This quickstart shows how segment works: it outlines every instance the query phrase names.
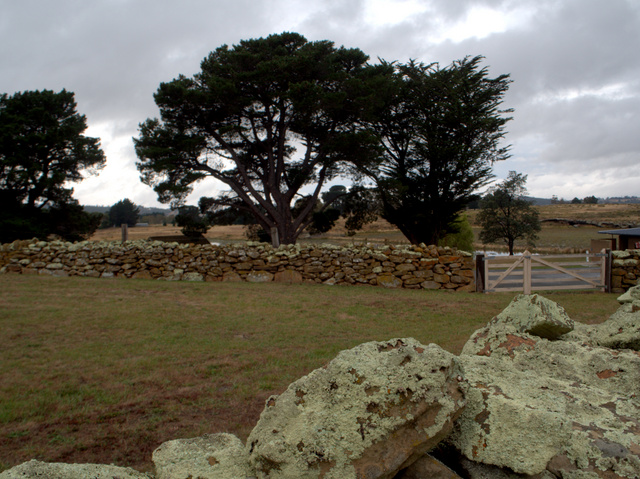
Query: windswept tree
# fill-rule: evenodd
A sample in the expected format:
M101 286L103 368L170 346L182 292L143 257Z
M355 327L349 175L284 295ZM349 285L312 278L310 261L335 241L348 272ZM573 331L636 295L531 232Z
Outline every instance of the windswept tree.
M523 198L526 193L526 176L510 170L508 177L499 185L490 189L489 193L483 198L480 204L481 210L478 216L478 220L482 226L480 237L481 241L485 244L497 241L503 241L508 247L509 255L513 255L515 242L519 239L525 239L529 245L533 245L541 228L538 212L531 202Z
M284 33L263 38L243 41L233 47L223 46L210 53L201 64L201 71L190 78L182 76L168 83L162 83L154 97L160 111L160 119L149 119L140 125L140 136L134 140L139 161L137 165L145 183L154 187L161 202L172 202L173 207L182 204L196 182L210 177L221 182L229 189L212 198L208 205L213 211L234 208L250 213L266 232L276 231L280 242L292 244L313 219L314 208L324 183L342 172L347 161L356 162L367 157L369 134L354 127L362 97L371 94L364 75L367 56L358 49L337 48L329 41L309 42L297 33ZM302 208L293 208L304 187L309 199Z
M93 233L100 222L100 215L87 214L72 196L73 190L67 184L80 181L88 174L94 174L105 165L105 157L99 145L99 139L84 136L87 125L85 116L77 113L74 93L63 90L57 93L49 90L18 92L11 96L4 94L0 97L0 241L6 242L21 238L42 237L53 234L72 240L80 239Z
M500 107L510 82L508 74L489 79L488 70L480 67L482 56L457 61L445 68L413 62L406 64L383 64L379 68L386 69L385 82L380 83L378 99L370 103L368 126L376 132L382 148L380 160L374 168L368 165L360 170L376 184L381 203L382 217L399 228L411 243L436 244L448 234L456 232L458 213L477 196L476 191L491 181L493 163L508 158L508 148L501 145L505 125L510 119Z

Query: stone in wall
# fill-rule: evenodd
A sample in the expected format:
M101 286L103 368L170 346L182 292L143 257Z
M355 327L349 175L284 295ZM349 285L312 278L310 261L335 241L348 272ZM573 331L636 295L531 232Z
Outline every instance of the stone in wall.
M617 293L622 293L632 287L640 284L640 250L612 251L612 292Z

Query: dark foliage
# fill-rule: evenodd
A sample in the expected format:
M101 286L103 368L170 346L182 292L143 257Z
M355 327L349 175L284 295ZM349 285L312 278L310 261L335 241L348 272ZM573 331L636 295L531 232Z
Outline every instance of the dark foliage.
M74 93L63 90L58 93L48 90L19 92L10 97L4 93L0 98L0 206L0 229L3 242L26 238L54 235L70 240L85 238L93 233L99 224L99 217L85 212L72 196L73 190L66 187L66 183L82 181L85 173L94 173L105 165L105 157L99 146L99 139L86 137L82 134L87 128L85 116L77 113Z
M138 221L140 212L139 207L135 205L132 201L127 198L119 201L112 206L108 213L109 223L114 226L119 226L123 224L126 224L131 227L136 225Z
M377 167L359 170L375 182L381 203L382 217L399 228L411 243L435 244L448 234L456 232L456 219L460 211L477 197L475 192L493 177L491 168L493 163L508 158L507 148L500 145L504 132L504 126L510 118L503 116L511 110L500 110L502 98L510 82L507 74L490 79L486 68L480 68L482 56L458 61L445 68L412 62L405 64L384 64L377 69L386 69L386 82L380 86L378 102L371 102L368 125L378 134L383 150Z
M195 206L183 206L178 209L178 214L175 219L178 226L182 227L182 234L190 238L198 238L203 236L209 228L209 224L205 215L202 215L199 208Z
M264 38L243 41L233 47L221 46L203 60L200 72L190 78L181 76L171 82L161 84L154 97L162 119L149 119L140 125L140 137L134 140L143 182L153 186L161 201L180 204L191 191L193 183L211 177L225 184L230 190L212 199L211 205L215 212L225 208L240 209L252 215L255 221L267 232L276 227L281 243L292 243L313 220L313 210L324 182L343 172L345 163L368 159L369 133L354 127L364 97L373 94L364 76L367 56L358 49L335 48L330 41L309 42L298 33L285 33ZM310 187L313 200L294 214L292 204L305 186Z

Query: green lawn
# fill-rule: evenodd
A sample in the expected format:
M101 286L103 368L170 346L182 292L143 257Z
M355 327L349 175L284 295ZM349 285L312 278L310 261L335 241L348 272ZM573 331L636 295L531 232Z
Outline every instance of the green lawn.
M411 336L426 344L435 343L457 354L471 333L501 311L513 299L513 294L485 294L411 290L393 290L371 287L230 283L198 283L0 275L0 470L34 458L47 461L114 463L151 471L151 453L163 440L226 431L245 439L259 415L267 396L281 392L292 381L331 360L340 351L366 341ZM618 306L615 295L571 292L545 295L565 307L573 319L591 323L605 320Z

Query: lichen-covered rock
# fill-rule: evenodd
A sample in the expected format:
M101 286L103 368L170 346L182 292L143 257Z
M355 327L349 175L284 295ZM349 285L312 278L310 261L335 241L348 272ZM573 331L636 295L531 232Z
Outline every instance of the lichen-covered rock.
M258 423L247 440L251 461L259 478L270 479L288 478L315 479L391 478L398 471L407 467L448 435L464 404L465 385L457 357L434 345L425 346L411 338L378 342L370 342L342 352L328 364L291 384L283 394L269 398Z
M615 313L605 322L594 325L583 325L576 322L576 328L561 339L578 342L592 346L600 346L615 349L627 349L640 350L640 298L640 287L634 287L617 299L622 304Z
M563 308L555 303L539 295L519 295L499 314L495 317L484 327L476 331L465 345L462 354L488 356L494 354L505 354L513 357L514 350L530 349L538 339L543 338L556 340L574 329L575 324L568 316Z
M259 271L253 271L248 274L246 278L248 282L257 283L261 283L273 281L274 275L267 271L257 270Z
M197 438L173 440L164 443L155 450L152 457L156 470L156 479L198 478L203 479L243 479L254 475L249 464L249 459L245 448L241 441L236 436L224 433L206 435Z
M27 462L0 473L0 479L115 479L150 479L152 476L127 468L110 465L82 464L48 463L35 460Z
M594 344L613 349L632 349L640 352L640 299L632 302L622 304L614 314L606 321L598 325L594 326L590 335Z
M377 277L377 284L384 287L389 288L397 288L402 287L403 283L401 279L393 275L389 274L384 274Z
M560 305L537 294L531 295L518 295L493 321L512 325L519 331L535 336L552 340L558 338L562 335L567 333L574 328L574 323L569 317L564 309Z
M626 292L618 297L617 299L621 304L632 303L635 301L640 301L640 285L631 288Z
M637 478L640 465L640 353L590 346L574 341L551 341L525 333L505 332L504 324L493 323L496 328L484 328L465 345L461 359L470 387L467 398L467 406L451 437L451 442L470 460L509 469L515 473L533 475L548 471L559 477Z

